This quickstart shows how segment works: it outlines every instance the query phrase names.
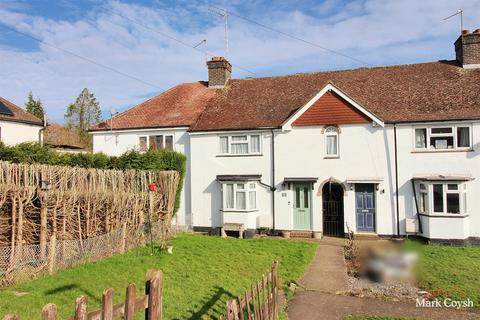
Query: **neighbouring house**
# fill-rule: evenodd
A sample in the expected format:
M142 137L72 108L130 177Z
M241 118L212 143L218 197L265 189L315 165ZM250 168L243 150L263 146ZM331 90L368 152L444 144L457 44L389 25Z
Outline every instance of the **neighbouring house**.
M44 132L44 144L54 149L59 152L70 153L84 153L88 152L88 148L87 144L83 141L77 131L73 128L68 128L58 124L48 124Z
M208 81L181 84L116 116L92 129L94 152L118 155L130 149L143 151L152 148L174 149L187 155L187 171L177 223L194 229L218 234L225 225L237 224L246 229L246 235L250 236L262 229L343 236L349 229L358 234L385 236L420 235L434 242L480 242L480 87L480 28L472 32L464 31L455 43L456 60L260 78L230 79L232 65L224 58L214 58L208 62Z
M44 126L44 122L28 112L2 97L0 97L0 141L7 145L15 145L24 142L42 142L42 133Z

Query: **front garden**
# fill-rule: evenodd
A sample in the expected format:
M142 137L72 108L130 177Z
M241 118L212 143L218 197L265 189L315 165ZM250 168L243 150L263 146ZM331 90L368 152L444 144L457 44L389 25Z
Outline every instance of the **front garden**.
M419 287L441 297L450 296L450 289L452 292L451 297L454 299L464 299L469 298L473 300L476 308L480 308L480 246L471 246L459 247L443 246L425 245L418 241L410 240L406 242L406 248L414 251L419 254Z
M0 318L9 313L15 313L23 319L38 319L44 304L51 302L57 304L60 318L67 318L72 316L76 297L85 294L89 296L89 309L98 308L101 304L102 291L110 286L114 289L114 302L120 302L124 300L125 289L129 282L135 282L138 286L139 293L143 293L145 276L147 269L161 269L165 274L164 291L164 319L215 319L225 312L225 302L241 294L264 273L269 270L273 261L278 260L280 264L280 280L284 286L300 278L313 258L316 250L316 243L308 242L267 239L242 240L231 238L226 239L197 235L180 235L171 241L175 251L172 255L155 251L152 256L150 247L137 249L123 255L116 256L92 263L86 263L75 268L49 275L44 275L39 278L26 283L14 285L0 291Z

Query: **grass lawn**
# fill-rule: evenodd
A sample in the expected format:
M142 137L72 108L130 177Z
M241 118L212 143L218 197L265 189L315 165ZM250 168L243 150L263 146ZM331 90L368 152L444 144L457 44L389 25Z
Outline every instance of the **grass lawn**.
M480 247L469 246L459 247L425 245L413 240L408 240L405 246L419 253L419 263L420 287L430 291L441 292L449 292L450 288L457 288L453 296L456 299L462 299L458 293L458 288L461 288L463 292L463 299L469 298L474 301L475 307L480 307L480 291L479 287L480 283Z
M215 319L225 311L225 304L227 300L242 293L265 272L269 270L273 261L277 259L280 263L280 277L283 284L299 279L314 256L316 244L311 242L291 241L272 239L243 240L231 238L226 239L196 235L181 235L171 241L174 248L174 254L157 253L152 256L149 248L141 248L122 255L116 256L94 263L87 263L72 269L41 277L30 282L12 286L0 291L0 320L5 314L15 313L23 319L40 319L42 306L50 301L57 305L60 318L67 318L73 315L75 298L85 293L89 298L89 310L97 309L101 304L102 290L111 286L114 290L114 304L123 301L126 287L129 282L136 282L140 294L144 289L144 282L147 269L157 268L164 272L164 319ZM27 294L18 297L19 292Z

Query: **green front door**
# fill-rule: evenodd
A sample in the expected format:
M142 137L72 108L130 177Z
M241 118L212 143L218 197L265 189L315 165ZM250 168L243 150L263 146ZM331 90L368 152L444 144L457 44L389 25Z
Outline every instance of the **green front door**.
M294 230L311 230L311 189L310 184L300 183L293 184L294 208Z

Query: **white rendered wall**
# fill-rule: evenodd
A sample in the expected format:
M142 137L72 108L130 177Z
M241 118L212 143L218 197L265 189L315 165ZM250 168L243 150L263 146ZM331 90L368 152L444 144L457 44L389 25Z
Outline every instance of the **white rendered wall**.
M462 220L469 221L470 228L464 232L474 237L480 237L480 127L480 123L464 122L462 123L472 125L473 151L461 151L417 153L413 152L413 145L414 125L399 125L397 130L399 155L398 159L399 167L399 180L400 212L405 212L408 217L412 217L416 212L415 204L410 180L413 175L435 174L458 175L470 175L475 180L467 182L467 208L469 217L465 219L451 218L453 219L443 218L439 222L437 217L430 226L431 234L437 236L441 239L448 239L440 236L442 234L446 235L455 234L463 234L464 231L457 228L458 220ZM453 122L449 124L461 124L458 122ZM441 127L442 123L434 123ZM434 231L431 226L435 227ZM448 125L449 123L442 124Z
M219 156L219 135L215 133L191 135L191 147L192 161L191 165L192 191L192 209L193 225L197 227L218 227L223 224L222 199L221 185L216 179L217 175L238 175L261 174L263 183L270 185L271 175L270 139L271 135L269 132L261 132L262 155L252 156ZM245 224L247 228L271 227L270 217L272 212L271 201L271 192L267 186L257 185L257 202L258 210L252 212L238 213L226 212L226 217L234 222L238 221Z
M375 232L382 235L392 235L397 234L394 153L394 130L392 124L385 127L364 124L360 125L341 125L339 137L339 158L330 159L324 158L325 141L321 126L295 127L290 131L275 130L275 188L275 229L280 230L293 230L292 191L287 189L282 183L286 177L313 177L318 178L312 191L312 231L322 231L322 185L331 178L345 185L344 207L345 221L353 232L356 226L354 185L345 184L346 179L381 179L376 192L376 211ZM267 186L257 186L258 211L244 213L222 212L222 200L221 185L216 179L216 175L239 175L260 174L264 184L271 185L271 134L269 130L254 132L262 134L262 156L219 156L219 133L188 133L184 129L175 132L175 150L185 153L188 159L185 191L182 195L182 208L179 217L187 211L187 218L181 218L183 223L199 227L220 227L225 217L231 222L242 222L249 228L273 227L272 217L271 192ZM397 131L398 153L400 233L405 235L405 219L415 217L416 211L411 180L414 175L439 174L471 175L475 180L468 182L467 198L469 219L459 219L468 222L468 226L458 226L457 219L442 218L444 222L434 221L428 225L424 235L434 238L480 236L480 178L480 123L472 123L473 151L417 153L413 152L413 125L398 125ZM109 134L94 134L94 150L117 155L138 144L138 136L155 133L138 131ZM166 130L159 130L158 134L167 134ZM235 132L234 134L251 133L247 132Z
M191 226L190 185L190 141L189 136L185 129L170 128L168 129L156 129L134 130L95 132L92 133L93 139L93 153L100 152L110 156L118 156L128 151L139 149L139 137L143 136L158 135L173 135L174 146L174 150L184 154L187 158L186 168L187 168L184 181L184 185L181 194L181 200L180 207L176 214L175 221L178 226Z
M33 125L27 124L0 120L1 136L1 141L7 145L14 145L25 142L39 142L39 136L42 126L37 125Z
M356 231L355 210L355 195L354 186L345 184L346 178L353 179L368 178L383 179L376 193L376 224L375 229L378 234L391 234L395 232L395 213L391 205L392 186L389 182L391 175L387 153L387 146L385 141L384 128L374 127L370 124L363 125L340 125L339 144L339 158L325 158L325 139L322 130L323 126L295 127L290 131L277 133L275 141L276 145L277 180L279 191L282 187L281 183L285 177L313 177L318 178L318 182L314 185L312 196L313 203L312 208L312 231L323 231L322 208L322 188L324 183L330 179L343 183L345 187L344 200L344 222L352 231ZM293 204L291 191L287 198L277 196L277 229L293 229Z

